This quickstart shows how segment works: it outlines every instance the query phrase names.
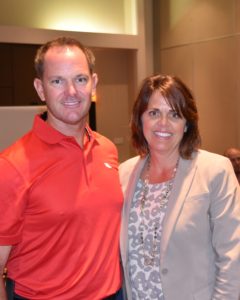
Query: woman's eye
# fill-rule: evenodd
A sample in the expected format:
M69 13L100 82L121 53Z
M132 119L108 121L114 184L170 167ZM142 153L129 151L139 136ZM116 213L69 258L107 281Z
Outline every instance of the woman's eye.
M170 116L175 119L176 119L180 118L179 114L175 111L171 112Z
M148 116L155 118L153 117L158 117L160 114L158 110L150 110L148 114L150 115Z

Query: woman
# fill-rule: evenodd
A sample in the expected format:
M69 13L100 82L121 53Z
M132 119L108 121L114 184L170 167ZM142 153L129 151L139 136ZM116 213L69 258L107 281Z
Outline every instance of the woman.
M121 236L121 252L124 271L127 299L194 300L239 300L240 276L240 197L238 184L230 162L227 158L199 149L200 141L198 126L198 114L195 101L191 92L188 88L179 78L169 76L157 75L146 79L143 83L133 109L131 126L133 144L138 152L139 156L129 159L120 166L120 176L125 199Z

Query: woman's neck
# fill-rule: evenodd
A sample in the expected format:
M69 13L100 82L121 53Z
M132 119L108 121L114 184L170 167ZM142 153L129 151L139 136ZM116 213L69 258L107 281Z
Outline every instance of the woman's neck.
M143 180L146 176L149 178L149 182L152 183L159 183L164 182L170 180L175 177L175 175L177 168L180 155L166 156L155 156L149 155L142 174L142 178Z

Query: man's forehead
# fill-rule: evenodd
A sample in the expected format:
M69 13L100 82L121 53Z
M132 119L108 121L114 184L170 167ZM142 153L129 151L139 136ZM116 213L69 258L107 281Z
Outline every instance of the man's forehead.
M77 64L88 68L88 63L87 58L85 54L79 47L75 46L69 46L65 45L67 46L54 46L47 51L44 58L44 62L45 68L49 67L49 64L52 65L54 64L54 67L59 64L60 69L63 63L64 64Z
M78 47L74 45L70 46L71 45L65 45L63 46L54 46L49 49L48 49L47 53L49 53L53 52L58 54L63 53L71 56L75 51L83 53L83 51Z

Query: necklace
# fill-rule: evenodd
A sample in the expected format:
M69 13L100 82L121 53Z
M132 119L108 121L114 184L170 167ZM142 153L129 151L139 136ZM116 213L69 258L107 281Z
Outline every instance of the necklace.
M140 215L141 219L139 228L140 234L140 240L142 248L144 263L145 266L153 266L157 252L157 243L159 224L155 224L154 228L153 237L152 249L147 253L146 254L145 247L144 232L146 227L145 222L145 218L144 213L145 205L147 201L147 196L149 189L149 180L150 162L150 158L149 156L147 163L147 167L145 177L143 181L143 195L141 200L140 201ZM170 194L172 189L173 183L177 169L178 165L178 160L177 163L174 169L170 180L166 182L166 187L165 191L161 193L159 204L159 208L160 210L168 204Z

